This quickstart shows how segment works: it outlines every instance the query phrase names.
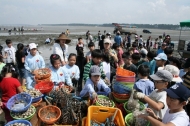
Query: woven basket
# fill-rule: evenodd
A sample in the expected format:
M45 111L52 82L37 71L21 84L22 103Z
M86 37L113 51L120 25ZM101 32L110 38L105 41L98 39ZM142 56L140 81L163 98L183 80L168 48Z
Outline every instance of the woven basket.
M48 68L41 68L43 69L39 69L35 71L35 77L37 80L41 80L45 79L50 78L51 74L51 70Z

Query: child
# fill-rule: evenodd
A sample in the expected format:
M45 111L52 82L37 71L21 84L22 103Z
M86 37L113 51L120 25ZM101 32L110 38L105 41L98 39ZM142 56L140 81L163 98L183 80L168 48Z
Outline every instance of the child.
M88 47L90 51L89 52L88 51L86 55L87 63L90 62L91 58L91 54L92 52L95 48L95 44L92 42L91 41L88 45Z
M161 119L157 116L156 115L151 109L147 109L147 113L149 114L143 115L138 116L147 120L151 123L152 126L188 126L189 124L189 118L187 114L183 108L187 103L186 101L187 101L190 96L189 90L184 86L181 84L175 84L170 88L166 90L167 94L167 104L168 108L163 118L164 119Z
M36 70L41 68L45 68L45 63L43 57L41 55L37 54L37 47L35 43L30 43L29 46L30 52L26 57L24 66L25 68L25 74L27 85L26 84L27 89L30 89L34 87L33 83L34 84L35 83L34 78L35 69Z
M132 44L133 52L134 53L139 53L138 49L137 51L138 45L138 43L134 43Z
M12 41L9 39L7 39L6 42L7 47L4 49L5 54L4 58L6 59L6 63L7 65L11 65L14 66L16 62L15 58L15 54L16 50L12 45Z
M51 71L51 81L54 82L55 89L57 86L61 86L63 84L67 84L69 86L73 87L70 77L66 70L63 69L63 67L61 67L61 62L62 64L60 56L57 54L52 54L50 57L50 61L52 66L50 67Z
M124 63L123 59L122 58L123 51L121 47L121 45L119 45L116 43L114 43L112 47L117 53L118 61L117 66L122 67L123 67Z
M167 57L165 53L161 53L157 55L158 56L154 58L156 61L156 63L158 70L163 70L166 62L167 61Z
M137 67L132 63L132 59L130 53L126 52L122 55L122 57L124 61L124 63L125 63L123 68L127 70L129 70L133 72L137 75Z
M1 72L3 67L6 65L3 61L3 56L0 55L0 74Z
M132 59L132 63L137 67L142 64L139 64L142 62L139 62L141 57L142 56L138 53L133 53L131 56Z
M166 47L166 43L163 43L160 49L158 49L157 54L157 55L161 53L164 53L164 51Z
M15 68L9 65L7 65L3 67L0 77L0 87L2 95L2 99L3 105L1 106L5 114L5 118L7 121L8 122L12 120L12 116L11 118L10 113L6 106L7 101L13 96L17 94L18 93L24 92L23 91L21 85L18 80L17 77L18 79L18 74L15 70Z
M84 44L82 38L80 38L82 37L78 38L78 45L77 43L76 47L77 52L79 47L84 48Z
M111 74L110 76L111 73L111 69L110 65L109 56L106 52L103 56L103 61L102 62L103 66L103 70L105 74L108 79L109 81L110 79Z
M103 54L101 50L97 49L95 49L94 51L93 49L91 56L92 56L92 60L88 63L86 64L84 68L83 79L85 81L89 78L90 70L91 66L94 65L98 65L100 67L101 71L101 77L102 79L106 79L106 77L103 71L102 66L102 61L101 63L103 55Z
M174 50L170 47L168 47L164 49L164 53L167 55L167 59L168 59L166 63L164 64L167 65L171 63L169 62L173 59L173 55L172 55Z
M25 70L24 65L25 60L24 45L21 43L20 42L17 46L16 58L18 70L19 72L19 76L20 82L22 85L23 87L25 84L25 78L24 74Z
M67 71L72 81L74 87L75 86L76 88L77 84L77 83L80 77L80 73L79 68L76 64L75 66L76 60L76 56L77 58L76 54L72 53L71 52L68 58L68 64L64 66L63 67L64 70Z
M134 97L140 99L141 99L147 103L148 103L148 108L154 109L153 110L156 115L157 116L161 119L163 119L163 118L168 107L166 103L166 92L164 91L167 87L169 82L171 82L173 78L173 76L169 71L165 70L161 70L157 71L154 75L150 75L150 76L154 81L156 89L148 96L147 96L144 94L140 92L138 92L134 93Z
M110 88L108 87L100 77L101 75L101 70L97 65L93 65L92 67L91 65L90 72L90 78L88 78L86 82L84 87L80 93L80 97L85 98L91 97L89 98L94 101L95 99L96 101L97 95L98 94L103 94L107 96L110 96L111 92Z
M135 89L139 92L141 92L146 95L148 95L146 96L150 95L150 92L151 94L153 90L154 92L154 83L148 79L149 73L150 71L148 66L146 65L140 65L138 69L138 77L139 79L136 83L135 81L134 88Z

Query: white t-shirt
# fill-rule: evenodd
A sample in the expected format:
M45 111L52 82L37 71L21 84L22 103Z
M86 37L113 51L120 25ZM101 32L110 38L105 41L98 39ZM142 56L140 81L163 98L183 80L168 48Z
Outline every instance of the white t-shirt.
M86 57L88 57L91 61L91 52L90 51L86 53Z
M156 89L149 95L149 99L150 98L155 101L158 102L162 102L164 104L164 108L159 111L154 110L153 108L148 105L148 108L151 108L157 116L161 119L163 118L166 112L166 111L168 108L166 101L167 93L165 91L157 92L158 89Z
M141 44L143 44L143 38L139 38L138 42Z
M169 108L166 112L162 121L165 125L166 124L170 122L174 124L176 126L188 126L189 124L189 118L185 111L185 110L175 113L169 113Z
M15 54L16 50L12 45L11 48L7 47L4 49L4 52L7 53L6 63L15 63Z
M105 62L105 61L102 62L103 68L103 70L107 78L110 80L110 63Z

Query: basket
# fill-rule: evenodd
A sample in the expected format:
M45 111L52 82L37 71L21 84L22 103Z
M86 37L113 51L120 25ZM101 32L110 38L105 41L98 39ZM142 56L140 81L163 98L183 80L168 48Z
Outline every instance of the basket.
M122 78L116 77L116 81L123 82L135 82L136 80L136 78L134 77L120 77Z
M58 107L50 105L46 106L45 106L40 109L38 113L39 118L43 121L42 122L46 123L47 124L53 124L59 119L61 115L61 111Z
M125 116L125 120L126 126L130 126L128 123L131 118L133 118L133 117L132 113L130 113ZM149 123L145 126L150 126L150 122L147 122Z
M39 80L42 80L50 77L51 75L51 70L48 68L40 68L42 69L35 70L35 78Z
M46 94L50 92L53 88L54 85L53 82L48 81L42 82L41 82L35 85L35 89L41 90L39 91L43 94Z
M103 95L98 95L98 99L108 99L109 101L109 98ZM100 104L101 103L96 102L96 105L99 106L104 106ZM112 105L113 108L115 105L115 104L111 99Z
M42 102L42 98L37 102L31 104L35 107L38 107L41 102Z
M114 92L112 92L112 95L117 98L122 99L129 99L130 98L130 94L121 94Z
M35 103L41 100L44 95L43 94L39 97L35 98L32 99L32 103Z
M122 77L135 77L136 76L134 72L128 70L118 67L116 71L116 74L118 78L119 76Z
M117 93L123 94L127 94L131 93L132 88L129 86L127 86L121 83L116 81L113 85L113 91Z
M23 118L17 118L13 116L13 112L10 113L11 117L16 120L30 120L34 115L36 111L36 109L33 105L29 106L33 108L31 109L34 109L34 113L33 113L27 117Z
M21 94L17 94L13 96L9 99L7 103L7 107L10 111L15 112L22 112L27 111L30 106L32 102L32 98L29 94L23 93L19 93ZM12 110L12 108L16 101L17 102L18 101L23 101L25 104L25 106L26 107L22 108L16 110Z
M108 118L114 115L115 111L118 110L118 111L115 117L114 121L117 126L125 126L125 122L124 121L123 116L120 109L116 108L107 107L97 106L92 106L88 107L88 112L87 117L86 126L91 126L91 120L95 120L101 123L103 123L107 120L105 119Z
M124 108L127 113L132 113L132 111L128 110L127 107L128 101L124 103ZM140 111L144 110L146 107L143 103L139 101L140 107Z
M35 78L36 83L39 83L45 81L51 81L51 76L45 79L39 79Z
M16 120L8 122L5 126L7 126L11 125L15 123L24 123L25 125L32 126L32 125L29 121L25 120Z
M129 100L127 99L121 99L114 97L114 100L118 103L124 103Z

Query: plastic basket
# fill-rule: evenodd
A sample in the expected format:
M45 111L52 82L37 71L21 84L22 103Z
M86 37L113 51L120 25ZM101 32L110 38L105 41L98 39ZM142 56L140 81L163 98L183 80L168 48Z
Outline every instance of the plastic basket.
M59 119L61 115L61 111L58 107L50 105L46 106L45 106L40 109L38 113L39 118L43 121L42 122L46 123L47 124L53 124Z
M132 117L133 119L133 117L132 113L130 113L125 116L125 120L126 126L132 126L128 124L129 121ZM147 122L149 123L145 126L150 126L150 122Z
M127 77L123 78L125 77L120 78L116 77L116 81L127 82L135 82L136 80L136 78L134 77Z
M115 124L118 126L125 126L125 124L122 113L120 112L122 111L117 108L106 107L98 106L90 106L88 109L87 119L86 126L91 126L91 120L95 120L101 123L103 123L107 120L105 119L108 118L114 115L115 111L118 110L118 111L114 120Z
M124 108L127 113L132 113L132 111L128 110L127 107L128 101L124 103ZM139 101L140 107L140 111L144 110L146 107L143 103Z
M109 101L109 98L103 95L98 95L98 99L108 99ZM104 106L100 104L101 103L96 102L96 105L99 106ZM113 108L115 105L115 104L111 99L112 105Z
M43 94L39 97L35 98L32 99L32 103L35 103L41 100L41 99L44 95Z
M22 112L27 111L30 106L32 102L32 98L29 94L23 93L19 93L21 94L17 94L13 96L9 99L7 103L7 107L10 111L15 112ZM16 101L23 101L25 103L25 107L23 108L18 109L16 110L12 110L12 106L14 105Z
M134 72L128 70L118 67L116 71L116 75L118 76L125 77L135 77L136 76Z
M32 125L29 121L25 120L16 120L8 122L5 126L7 126L11 125L15 123L24 123L25 125L32 126Z
M121 94L114 92L112 92L112 95L117 98L122 99L129 99L130 98L130 94Z
M43 81L45 82L41 82L35 85L35 89L41 90L39 91L43 94L46 94L50 92L53 88L54 85L53 82L47 81Z
M113 85L113 91L117 93L124 94L129 94L131 92L132 88L123 84L119 82L115 82Z
M42 98L37 102L31 104L35 107L38 107L41 102L42 102Z
M35 78L39 80L42 80L50 77L51 75L51 70L48 68L40 68L42 69L35 70Z
M41 82L47 81L51 81L51 75L49 78L38 80L40 79L35 78L35 80L37 84Z
M36 109L33 105L29 106L33 108L31 109L34 109L34 113L30 113L32 114L24 118L17 118L13 116L13 112L10 113L11 117L16 120L30 120L34 115L36 111Z

